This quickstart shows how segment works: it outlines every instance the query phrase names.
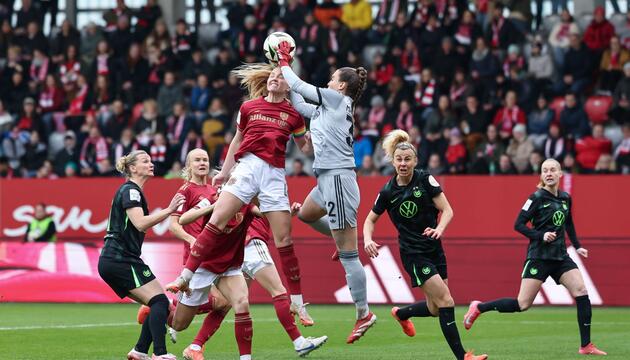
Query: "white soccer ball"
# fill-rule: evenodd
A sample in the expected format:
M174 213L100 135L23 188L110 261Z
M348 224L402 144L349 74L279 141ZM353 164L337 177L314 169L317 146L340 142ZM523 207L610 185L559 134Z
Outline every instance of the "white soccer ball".
M266 57L270 62L274 63L278 63L278 54L277 52L279 44L284 41L288 41L291 45L291 50L290 55L293 57L295 53L296 44L293 38L288 34L284 32L274 32L267 36L264 42L263 47L264 53Z

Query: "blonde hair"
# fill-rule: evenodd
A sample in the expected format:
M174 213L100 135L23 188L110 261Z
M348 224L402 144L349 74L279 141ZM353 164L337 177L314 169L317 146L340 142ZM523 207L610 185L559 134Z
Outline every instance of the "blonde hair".
M552 158L549 158L544 161L543 162L540 167L540 172L542 176L542 169L544 164L548 162L550 162L555 163L558 167L559 170L562 170L562 167L560 163L556 159ZM537 185L537 188L541 189L542 188L545 186L544 182L541 175L541 177Z
M204 152L206 156L209 156L206 150L200 148L196 148L188 152L187 156L186 154L185 164L184 168L181 171L181 176L184 180L189 181L193 180L192 179L192 168L190 167L191 157L192 152L199 150ZM207 175L210 176L210 174Z
M135 164L137 160L139 155L145 154L148 155L145 150L135 150L126 155L119 158L116 163L116 170L123 174L127 177L131 177L131 173L129 167Z
M391 161L394 157L395 151L399 149L402 150L407 150L411 149L417 157L417 153L415 148L410 142L410 138L408 133L402 130L398 129L392 131L387 134L382 143L382 147L385 152L387 159Z
M264 63L252 63L242 65L231 71L233 75L240 79L241 87L247 90L249 99L253 99L267 95L267 81L273 69L272 65Z

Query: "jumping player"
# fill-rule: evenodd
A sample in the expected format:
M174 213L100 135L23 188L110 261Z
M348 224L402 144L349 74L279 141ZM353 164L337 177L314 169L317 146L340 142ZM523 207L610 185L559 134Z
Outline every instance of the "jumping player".
M311 118L311 137L315 157L313 168L317 178L317 185L306 198L298 216L317 230L335 239L340 260L346 273L346 278L356 309L356 323L346 343L355 343L376 321L376 317L369 309L367 301L367 292L365 271L359 259L357 233L357 215L360 199L360 194L354 170L353 139L354 121L353 113L354 103L360 98L366 85L367 73L363 68L342 68L335 71L326 89L316 87L301 80L291 69L290 45L284 41L278 46L279 64L285 79L291 88L291 99L294 106L303 116ZM306 103L304 98L316 103L316 105Z
M396 174L381 190L372 209L364 223L364 249L370 257L375 258L379 253L378 249L380 245L373 241L372 237L376 222L386 210L399 235L398 239L402 263L411 280L412 287L421 287L427 299L402 308L392 307L392 315L401 325L405 334L415 336L415 327L408 318L438 316L442 332L453 353L458 360L484 360L488 356L466 353L462 345L456 324L454 312L454 302L448 287L446 258L440 240L447 226L453 217L453 211L437 180L427 172L414 170L418 162L416 150L409 140L409 135L401 130L394 130L387 135L383 142L383 148L392 161ZM439 223L437 216L441 213Z
M568 255L565 240L565 231L578 254L588 258L588 250L582 247L577 237L571 213L572 201L569 194L559 190L559 181L562 176L561 164L553 159L547 159L542 163L539 189L530 196L521 209L514 226L515 230L529 239L528 253L523 270L520 290L517 298L504 298L486 302L473 301L464 317L465 328L470 329L477 318L486 311L497 311L503 313L523 312L530 308L544 281L551 276L556 283L565 286L575 299L577 307L577 314L581 343L578 354L591 355L606 355L606 352L599 349L592 343L590 334L592 313L590 300L580 272L576 264ZM532 224L531 228L527 226L528 221Z
M304 338L296 326L290 310L290 303L289 298L283 285L268 249L267 243L272 237L269 223L261 214L257 214L247 231L244 259L242 270L249 279L255 279L271 295L276 313L279 321L291 339L295 350L300 356L304 356L317 349L327 341L327 336L312 338ZM219 327L220 323L212 328L212 332L206 333L201 329L193 343L184 350L184 358L192 360L204 359L202 347L205 343ZM198 209L192 209L183 214L180 219L181 224L185 224L207 216L214 210L210 207ZM218 305L227 302L221 296L214 296L215 312ZM229 306L222 307L223 313L229 310Z
M273 69L268 65L244 65L235 73L242 78L242 83L248 87L251 100L247 101L241 106L237 120L237 130L220 173L213 178L213 185L219 186L230 176L230 180L224 185L208 224L203 228L209 232L203 238L212 243L217 241L227 223L244 204L249 204L256 195L260 202L260 209L269 221L282 262L282 269L288 283L292 301L303 325L308 326L312 325L313 321L306 311L301 293L299 265L290 237L291 219L285 174L286 143L291 135L301 151L310 152L310 144L305 138L306 131L303 118L295 111L287 99L289 88L279 69ZM185 268L175 281L167 285L167 289L174 292L185 290L194 272L203 261L207 260L210 248L198 238L194 244Z
M166 326L169 308L169 302L160 284L149 267L141 260L141 249L146 231L166 218L178 208L184 201L182 194L176 194L167 208L149 216L148 206L142 190L144 185L153 174L154 167L149 156L145 151L137 150L119 159L116 165L117 170L125 175L127 180L117 191L112 202L105 239L105 244L100 254L98 266L99 275L116 293L121 298L127 297L151 308L151 314L143 324L139 340L135 346L127 355L128 360L146 360L150 359L175 360L175 356L167 353L165 341ZM149 358L148 351L153 342L153 356Z

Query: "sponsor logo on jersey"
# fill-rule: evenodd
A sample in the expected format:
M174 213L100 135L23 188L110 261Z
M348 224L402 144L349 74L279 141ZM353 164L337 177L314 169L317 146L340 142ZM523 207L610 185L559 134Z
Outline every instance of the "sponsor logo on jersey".
M416 204L412 201L407 200L400 205L399 211L401 215L402 216L406 218L411 218L417 214L418 210L418 208Z
M556 226L561 226L564 224L565 220L565 215L563 211L558 210L553 214L552 218L553 224Z

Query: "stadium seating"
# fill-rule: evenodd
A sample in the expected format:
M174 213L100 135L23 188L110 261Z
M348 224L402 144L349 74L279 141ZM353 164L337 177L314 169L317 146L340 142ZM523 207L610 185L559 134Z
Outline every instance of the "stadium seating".
M588 98L585 103L585 110L590 120L594 123L604 123L608 121L608 112L613 102L612 97L603 95L595 95Z

